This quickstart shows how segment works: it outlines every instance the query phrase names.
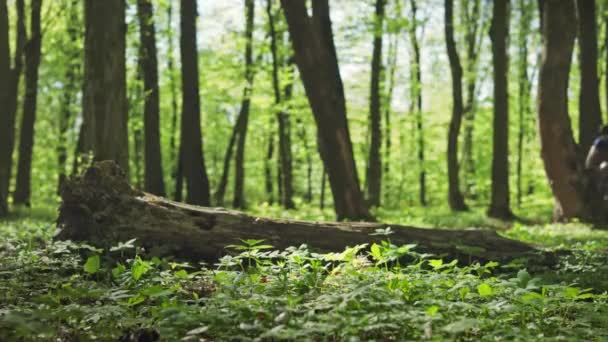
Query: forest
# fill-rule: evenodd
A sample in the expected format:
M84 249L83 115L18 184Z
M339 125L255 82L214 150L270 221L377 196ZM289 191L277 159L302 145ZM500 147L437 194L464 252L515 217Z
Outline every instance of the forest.
M608 0L0 0L0 341L504 341L608 341Z

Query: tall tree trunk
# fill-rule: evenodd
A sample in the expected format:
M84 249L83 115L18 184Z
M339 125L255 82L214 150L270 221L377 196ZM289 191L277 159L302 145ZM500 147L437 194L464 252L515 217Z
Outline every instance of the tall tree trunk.
M93 151L95 160L114 160L128 173L129 168L128 149L128 126L126 90L125 43L126 28L125 19L125 0L85 0L84 12L85 16L85 81L83 97L83 109L85 126L84 141L85 151Z
M590 219L592 215L592 210L585 197L585 178L583 174L583 166L573 137L570 118L568 112L568 81L573 47L576 34L576 16L574 0L544 0L542 11L543 15L543 55L539 77L538 100L538 109L541 144L541 154L549 182L556 201L556 218L561 219L579 218L584 219Z
M308 16L305 1L281 0L295 53L295 57L309 102L313 112L317 125L321 157L327 170L333 195L336 214L338 219L372 219L360 188L347 121L344 93L332 33L328 0L312 1L312 17Z
M20 135L18 165L15 191L13 195L14 204L30 206L31 188L31 171L32 157L34 142L34 127L36 120L36 113L38 82L38 73L41 56L41 38L40 18L41 4L42 0L32 0L31 5L30 30L30 37L26 46L25 53L25 93L23 105L23 114Z
M160 143L160 115L159 100L158 67L156 41L156 33L153 12L153 8L151 0L138 0L137 5L140 33L139 63L143 73L145 102L144 103L144 190L157 195L164 196L165 190Z
M10 60L11 56L9 38L9 26L8 9L6 5L6 0L0 0L0 120L3 124L0 127L0 216L5 216L8 212L8 203L12 164L12 157L15 141L15 126L19 84L23 65L23 52L25 45L26 38L24 6L24 0L15 0L17 14L16 31L15 35L16 39L14 59L14 64L11 69Z
M181 0L180 5L181 26L180 45L182 68L182 113L180 146L181 154L180 161L187 186L187 193L186 202L193 204L210 205L209 184L204 159L200 116L199 77L196 24L197 10L197 0Z
M173 2L169 0L167 7L167 24L166 28L167 32L168 47L167 66L167 70L169 74L169 84L171 99L171 125L170 148L172 171L172 175L175 185L173 198L177 201L181 201L183 190L183 169L180 162L181 158L181 153L177 143L177 138L179 134L178 121L178 105L177 101L178 97L177 92L176 70L175 66L173 28Z
M519 23L518 46L518 114L519 114L518 123L517 158L517 206L521 206L523 194L523 163L524 157L523 155L524 139L526 135L527 121L530 111L530 90L531 84L527 69L528 65L527 59L528 57L528 36L530 32L531 19L531 6L527 5L527 0L519 0Z
M370 146L368 160L366 180L367 188L368 201L371 206L379 206L381 197L382 164L380 151L382 143L381 114L381 105L380 82L382 70L383 21L385 9L386 0L376 0L375 9L375 16L373 32L374 37L373 42L373 49L371 65L370 108Z
M581 152L586 154L598 133L602 121L599 94L599 81L597 71L597 59L598 55L597 48L596 15L595 0L576 0L578 19L580 62L580 72L581 76L580 83L579 106L579 143Z
M274 202L273 177L271 165L274 152L274 133L271 128L269 131L268 138L266 154L264 162L265 184L265 189L268 201L268 203L272 205Z
M474 198L475 174L475 162L473 148L473 140L476 109L477 82L478 76L477 69L478 65L479 49L482 37L480 28L484 20L480 18L480 0L468 0L462 2L463 8L464 19L466 23L465 30L466 60L466 71L465 75L466 93L466 98L464 108L464 131L462 159L463 169L462 177L464 181L465 195Z
M391 107L394 90L398 51L398 34L391 34L389 41L389 45L387 53L387 81L386 94L384 106L384 118L385 122L384 137L384 157L383 155L384 169L383 173L384 179L384 187L387 191L384 191L384 198L388 203L391 192L390 189L391 166L390 162L392 145L392 105Z
M279 190L282 205L287 209L291 209L295 207L293 200L293 182L291 142L290 115L282 109L277 112L278 124L279 146L279 176ZM275 105L280 106L282 102L281 89L279 77L279 52L277 46L277 34L275 26L275 18L272 6L272 0L267 0L267 7L266 9L268 17L272 60L272 80L275 97ZM289 62L287 67L291 67Z
M325 168L323 168L322 175L321 174L322 179L321 183L320 202L320 208L321 210L325 209L325 202L326 186L327 174Z
M241 129L240 126L244 124L244 117L239 113L237 120L233 128L229 141L227 149L224 156L223 168L218 188L215 194L215 199L216 205L223 206L225 193L228 181L228 177L230 172L230 167L235 144L237 139L238 133ZM242 112L242 106L241 109Z
M463 113L462 86L462 68L456 47L454 38L453 9L453 0L445 0L445 30L446 44L452 78L452 92L453 102L452 115L449 128L448 137L447 157L448 177L449 184L448 202L451 209L457 211L468 210L461 192L459 182L458 143L458 137L462 121Z
M492 46L494 86L494 104L493 137L492 172L491 195L491 202L488 212L488 216L504 219L509 219L513 217L510 207L509 174L508 150L509 144L508 95L508 83L507 79L508 67L508 59L507 52L509 32L509 0L496 0L493 4L493 14L490 35Z
M80 3L80 0L72 0L68 6L68 18L66 22L69 41L64 51L65 59L67 64L65 73L65 77L61 107L58 117L58 142L57 146L58 170L58 181L57 194L60 194L60 190L67 179L68 172L67 163L68 156L67 135L70 127L74 122L75 111L73 109L77 94L81 88L80 84L81 80L80 67L81 54L82 49L76 47L80 46L78 40L81 33L80 31L81 23L78 16Z
M302 123L301 119L296 119L296 123L298 127L297 133L297 137L301 140L303 147L305 155L306 163L306 193L304 197L305 202L310 203L312 202L312 174L313 166L312 153L309 146L308 137L305 125ZM325 174L325 169L323 169L323 173Z
M245 37L246 41L245 54L245 73L246 85L243 94L240 117L243 116L243 120L237 135L237 140L235 158L235 183L234 190L233 207L238 208L242 208L246 207L244 185L245 177L245 169L244 164L246 139L253 83L254 76L252 52L253 36L254 14L255 0L245 0L245 12L246 22Z
M426 182L425 159L425 151L422 109L422 86L421 71L420 50L417 33L418 28L417 15L417 4L415 0L410 0L412 15L412 21L410 25L409 34L412 47L411 79L411 102L412 106L410 112L415 113L417 133L417 144L419 168L419 201L422 206L427 205L426 194Z

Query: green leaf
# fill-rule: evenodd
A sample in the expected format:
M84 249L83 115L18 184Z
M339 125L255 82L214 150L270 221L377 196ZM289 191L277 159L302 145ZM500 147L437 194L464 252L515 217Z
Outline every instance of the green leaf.
M374 260L379 261L383 259L382 253L379 245L375 243L371 245L370 250L370 254Z
M99 271L100 267L100 259L99 255L95 255L88 258L83 268L86 273L93 274Z
M432 317L436 315L439 309L439 306L435 305L431 306L426 309L427 316L428 315Z
M479 294L482 297L486 297L491 296L495 293L494 292L492 288L489 284L485 283L481 283L483 284L478 285L477 289Z
M432 259L428 260L429 265L435 270L437 270L443 268L443 260L441 259Z

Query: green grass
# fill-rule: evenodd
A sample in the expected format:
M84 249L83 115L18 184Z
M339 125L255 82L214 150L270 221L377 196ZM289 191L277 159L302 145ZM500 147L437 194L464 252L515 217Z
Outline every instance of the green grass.
M462 267L418 253L413 249L385 244L373 246L369 253L355 246L339 254L314 254L302 247L276 252L262 242L245 240L241 245L228 248L231 254L215 265L191 265L144 257L137 249L137 242L123 244L111 253L83 244L51 241L54 231L53 210L23 211L0 223L0 340L50 341L97 340L135 340L139 337L159 337L163 340L312 340L316 341L399 340L584 340L607 340L608 335L608 260L605 253L608 243L608 233L581 224L525 225L520 223L510 224L487 219L480 208L460 215L434 208L433 212L420 209L375 213L384 221L410 225L453 228L490 226L501 230L504 235L553 249L570 249L574 253L563 256L555 269L525 270L516 265L478 264ZM331 212L300 208L298 219L331 219ZM257 215L293 217L292 213L273 207L260 207L252 210ZM398 257L407 253L414 262L399 264Z

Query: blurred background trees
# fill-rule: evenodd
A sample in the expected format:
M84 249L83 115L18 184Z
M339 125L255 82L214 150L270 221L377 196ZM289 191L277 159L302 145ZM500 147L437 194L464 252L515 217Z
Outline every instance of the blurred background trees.
M218 2L151 0L0 0L0 216L17 206L55 207L59 185L93 159L115 159L129 175L133 183L147 191L196 204L254 209L270 205L287 209L316 209L321 216L343 219L371 219L374 213L424 206L462 210L482 210L495 217L509 219L532 210L550 215L557 201L558 214L567 217L588 217L581 161L596 134L607 101L607 1L555 0L534 1L428 0L312 1L308 9L306 1L232 0ZM566 181L575 177L581 184Z

